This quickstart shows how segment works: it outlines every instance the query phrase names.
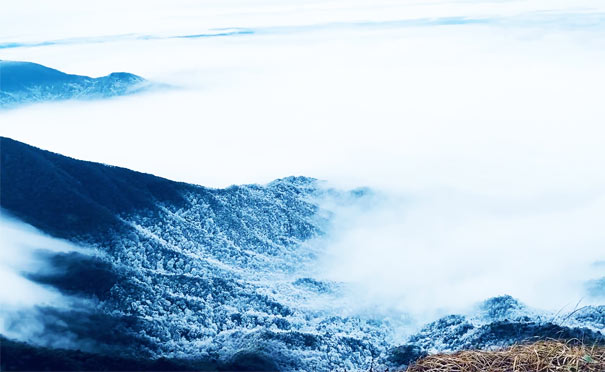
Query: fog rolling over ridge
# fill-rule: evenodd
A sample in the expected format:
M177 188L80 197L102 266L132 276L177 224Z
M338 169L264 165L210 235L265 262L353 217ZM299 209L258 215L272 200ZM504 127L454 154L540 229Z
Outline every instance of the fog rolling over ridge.
M75 249L71 244L53 239L13 218L9 217L7 212L3 209L1 229L2 245L0 274L3 283L11 283L1 287L2 293L0 301L2 301L3 315L12 309L29 308L46 303L56 303L61 304L65 303L60 294L24 278L24 273L31 271L36 272L45 268L44 260L36 256L39 251L45 249L51 252L69 252ZM0 333L7 335L7 331L4 327ZM2 326L6 326L4 316Z
M0 227L2 250L1 254L0 277L5 284L1 287L0 300L0 334L11 339L24 340L43 346L87 350L99 350L89 338L78 338L75 334L62 331L59 318L53 317L51 309L59 313L72 313L72 322L78 314L76 310L85 313L95 308L97 302L90 299L75 296L78 287L97 285L107 277L99 276L100 272L94 269L94 265L88 265L85 272L78 270L78 264L86 262L100 262L94 255L94 251L47 235L16 219L3 209L0 219L3 225Z
M601 342L605 324L605 174L602 169L605 111L601 91L605 83L605 4L598 0L468 1L464 0L246 1L107 1L100 6L69 0L3 3L0 38L0 187L1 227L0 279L14 285L0 285L0 340L16 357L0 369L42 369L85 370L124 365L133 370L357 370L401 368L426 353L503 346L529 338L562 337Z
M326 278L357 284L359 306L368 310L409 312L434 317L448 312L463 311L471 305L491 296L509 294L533 306L552 311L571 310L577 305L602 304L604 295L589 291L590 283L604 276L603 270L599 263L603 254L603 234L597 225L605 211L605 199L586 200L579 206L560 207L544 205L534 207L503 205L501 200L450 191L439 196L433 195L411 196L392 194L368 209L350 208L335 217L337 228L329 235L324 266Z
M365 238L359 223L370 220L383 226L374 209L384 212L387 199L367 188L342 191L309 177L288 177L263 185L247 185L216 189L175 182L122 168L63 157L7 138L1 138L1 207L21 223L6 222L5 264L1 276L17 278L16 284L28 291L26 298L3 291L3 323L2 334L38 347L65 348L129 359L129 363L144 363L132 358L169 358L171 368L194 368L200 364L226 370L255 367L264 370L359 368L407 364L415 357L394 353L393 348L402 344L423 350L455 350L460 348L504 345L531 337L572 337L601 342L605 309L598 305L556 312L529 307L511 297L479 298L465 297L449 271L440 276L412 272L402 259L408 280L388 284L395 277L387 275L372 281L362 276L369 273L347 261L360 255L358 246ZM438 286L460 291L455 301L444 296ZM437 299L418 297L418 290L431 292ZM373 271L382 258L364 263ZM357 276L342 275L343 264ZM463 315L436 318L463 309ZM351 250L342 253L344 244ZM579 275L570 280L583 280Z
M253 353L267 363L277 363L281 368L294 369L316 365L325 368L332 363L322 356L327 353L343 354L343 342L350 354L347 358L352 365L363 364L389 335L389 328L380 329L381 320L341 318L326 306L337 300L340 284L323 282L313 278L307 266L314 260L318 250L310 242L321 235L328 216L320 212L315 200L324 194L338 198L338 192L320 189L317 180L302 177L277 180L265 186L253 185L214 189L174 182L129 170L76 160L2 138L2 207L18 218L56 236L94 248L98 259L60 255L50 256L47 265L67 269L54 274L39 273L33 279L83 301L88 299L89 307L61 307L51 301L36 307L32 316L40 323L36 333L23 333L18 337L35 345L78 348L87 351L117 353L126 357L186 357L216 362L228 369L244 357L237 353ZM19 333L19 321L10 321L6 332L13 336ZM354 335L359 327L373 330L371 335ZM356 192L342 198L361 198L365 194ZM75 345L66 345L65 338L71 339ZM54 203L59 199L70 203ZM103 280L94 282L100 274Z

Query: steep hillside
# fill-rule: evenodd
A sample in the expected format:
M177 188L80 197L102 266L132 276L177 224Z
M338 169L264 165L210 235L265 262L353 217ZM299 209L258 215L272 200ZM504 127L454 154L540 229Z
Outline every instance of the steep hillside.
M205 362L208 368L306 370L361 369L399 367L431 352L503 345L533 337L579 337L599 342L605 321L603 308L585 308L559 320L528 308L508 296L488 300L473 314L446 317L426 326L406 340L397 339L393 322L375 315L349 313L344 317L335 304L345 295L347 284L323 281L314 274L317 258L325 247L327 233L332 230L332 212L325 205L371 203L373 194L369 190L337 191L312 178L288 177L263 185L247 185L216 189L175 182L122 168L72 159L6 138L0 138L0 204L3 212L44 232L89 249L85 251L54 252L41 245L36 255L47 268L20 273L30 280L63 293L68 305L51 303L1 314L6 332L30 345L8 343L18 351L34 348L30 365L9 361L23 369L37 369L35 362L55 352L62 370L88 368L93 363L113 363L107 356L149 369L171 368L189 362L185 370ZM69 350L79 350L87 355L85 363Z
M376 346L385 343L382 328L365 320L334 317L304 304L306 300L333 296L337 286L308 277L306 270L316 257L315 245L307 243L322 235L330 214L319 209L317 199L338 194L324 191L315 179L291 177L275 181L265 186L251 185L214 189L178 183L125 169L71 159L4 138L1 142L1 205L5 211L45 232L94 249L97 253L92 257L77 253L45 255L45 259L56 268L51 274L30 273L30 279L54 286L67 294L90 298L95 305L90 308L66 311L50 307L37 309L37 319L44 320L39 332L29 337L48 347L54 344L43 335L68 335L74 347L96 352L118 352L129 355L164 356L195 356L225 361L249 352L269 357L283 367L296 368L305 363L324 365L332 362L324 357L334 353L333 361L361 365L371 358ZM364 193L354 192L351 197L362 198ZM8 322L18 328L19 318ZM366 327L371 332L359 332Z

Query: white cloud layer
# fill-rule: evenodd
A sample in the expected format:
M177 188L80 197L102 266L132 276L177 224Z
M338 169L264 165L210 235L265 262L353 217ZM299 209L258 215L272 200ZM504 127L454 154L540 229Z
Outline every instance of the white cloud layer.
M605 29L599 21L605 12L602 1L465 1L415 2L387 1L225 2L107 2L98 10L76 1L19 1L2 6L0 44L130 34L135 36L45 46L0 49L0 58L36 62L71 73L96 76L122 70L173 85L178 89L98 102L42 104L0 113L0 134L81 159L105 162L184 181L213 186L266 181L289 175L305 175L326 179L340 186L366 185L381 190L397 201L365 214L351 214L329 248L324 274L333 279L359 283L367 302L379 304L390 298L393 307L415 307L419 313L443 307L460 307L492 295L509 293L531 304L555 310L582 297L582 282L600 275L590 263L605 259L605 237L599 224L605 216L604 130L605 108L601 101L605 80ZM169 36L201 33L224 27L251 28L255 34L205 38L138 40L135 35ZM428 20L432 22L418 24L393 21ZM453 17L467 17L452 25L447 24Z
M27 320L15 323L13 319L34 314L36 307L47 307L68 308L73 301L56 290L29 280L26 274L38 274L41 270L50 269L49 265L39 253L63 253L70 252L91 253L91 251L75 246L68 242L48 236L30 226L11 217L3 212L0 216L0 335L22 339L29 339L32 334L43 332L43 326L34 316Z

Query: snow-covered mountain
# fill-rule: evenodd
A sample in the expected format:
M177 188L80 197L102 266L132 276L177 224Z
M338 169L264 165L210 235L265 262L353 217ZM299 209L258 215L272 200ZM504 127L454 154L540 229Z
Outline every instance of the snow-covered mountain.
M463 315L449 315L428 324L416 333L408 338L404 344L389 350L385 364L400 367L428 354L436 352L450 352L468 349L488 349L507 346L520 342L543 339L560 339L581 341L588 344L605 342L603 331L605 327L605 306L587 306L565 314L552 314L530 308L509 296L500 296L489 299L478 305L475 312Z
M97 99L130 94L138 92L149 86L148 82L139 76L123 72L112 73L106 76L95 78L84 76L68 74L35 63L27 62L0 60L0 108L7 108L29 103L75 99Z
M216 189L176 182L126 169L77 160L42 150L7 138L1 138L1 203L2 211L52 236L86 247L90 253L73 252L53 253L42 250L39 254L51 269L23 273L32 281L55 288L71 299L70 306L47 305L3 316L9 335L38 347L78 349L85 352L127 358L167 359L221 369L290 370L369 370L404 365L427 352L506 344L532 337L579 337L601 341L605 315L604 307L594 307L556 318L528 308L508 296L487 300L472 314L446 317L428 325L404 341L394 337L392 321L362 314L343 316L336 306L347 284L324 281L314 275L314 265L331 227L333 212L324 205L372 202L373 192L363 189L349 191L333 190L314 178L288 177L263 185L247 185ZM184 368L182 362L163 366L163 369Z
M63 312L54 308L37 309L45 321L39 332L29 337L47 346L54 345L43 336L51 333L68 335L74 341L70 346L90 351L119 352L134 355L207 358L227 363L251 352L260 355L283 368L326 367L337 362L363 366L371 360L375 349L383 342L387 328L363 319L345 319L314 309L313 302L333 295L336 286L313 279L306 274L307 265L313 262L317 245L309 243L320 236L329 222L329 212L319 210L317 199L336 194L321 188L319 182L311 178L294 177L277 180L265 186L251 185L214 189L174 182L120 168L79 161L37 149L9 139L2 139L2 208L18 218L52 235L95 249L97 255L90 257L75 253L53 256L53 264L58 269L51 275L29 275L36 281L53 285L68 294L92 298L97 305L93 310ZM351 198L364 198L363 192L351 192Z

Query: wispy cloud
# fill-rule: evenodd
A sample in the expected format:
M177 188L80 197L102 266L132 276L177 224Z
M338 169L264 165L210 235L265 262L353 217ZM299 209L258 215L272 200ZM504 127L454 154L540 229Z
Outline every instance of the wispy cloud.
M490 24L494 26L513 27L530 27L580 29L599 28L605 24L605 13L580 13L576 12L566 13L543 11L526 13L505 17L470 17L458 16L396 19L383 21L356 21L303 24L294 26L286 25L276 25L265 27L234 27L209 29L199 33L163 35L157 34L130 34L67 38L62 39L22 42L16 42L12 41L0 42L0 49L43 47L48 46L108 43L132 40L157 40L205 38L265 34L277 34L298 33L360 28L375 29L383 29L480 24Z
M150 35L117 35L93 37L60 39L47 41L31 42L10 42L0 43L0 49L43 47L46 46L69 45L107 43L129 40L152 40L202 38L217 37L231 36L252 34L255 31L244 29L220 29L218 30L210 30L204 33L187 35L172 35L168 36Z
M77 252L87 256L91 254L91 250L76 246L68 242L47 236L34 228L15 219L3 212L0 217L0 282L4 283L0 287L0 334L17 339L28 341L37 344L48 344L55 335L45 335L45 321L41 315L43 308L54 309L55 312L69 311L75 303L79 303L82 311L84 302L72 297L66 296L53 287L41 284L30 279L28 275L55 270L45 257L50 257ZM66 345L71 341L57 339L58 346L70 347L74 345Z

